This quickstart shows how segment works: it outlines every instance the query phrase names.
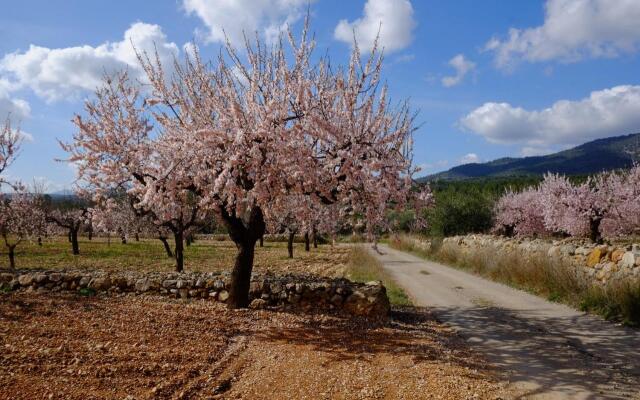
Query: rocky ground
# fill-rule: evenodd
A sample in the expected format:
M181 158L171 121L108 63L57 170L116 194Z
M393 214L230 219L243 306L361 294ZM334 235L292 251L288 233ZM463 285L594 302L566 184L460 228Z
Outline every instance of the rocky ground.
M434 321L426 311L413 309L395 310L389 322L378 324L358 319L347 319L319 314L296 314L262 310L230 311L222 304L197 300L181 300L156 297L82 297L70 294L11 293L0 296L0 398L13 399L150 399L202 398L337 399L421 399L488 399L509 398L496 374L453 333Z

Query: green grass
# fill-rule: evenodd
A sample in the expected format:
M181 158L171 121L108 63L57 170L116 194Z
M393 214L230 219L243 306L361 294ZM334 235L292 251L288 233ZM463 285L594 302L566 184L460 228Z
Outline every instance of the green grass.
M579 279L567 265L563 265L560 261L549 258L545 252L538 254L525 254L519 251L513 251L506 254L493 247L488 247L471 252L462 252L458 246L444 246L441 240L436 240L428 251L416 245L415 240L407 236L398 236L389 241L390 246L399 250L406 251L422 257L468 271L557 302L561 302L590 313L598 314L608 320L619 322L629 326L640 326L640 281L619 283L611 283L604 288Z
M395 282L383 268L381 263L361 246L353 246L350 256L347 272L347 276L350 280L358 282L381 281L386 288L390 303L397 306L409 306L413 304L403 289L395 283Z
M91 269L109 271L174 271L175 260L167 256L161 242L156 239L143 239L138 242L132 240L125 244L113 239L109 244L105 238L95 238L90 241L85 237L80 240L80 255L74 256L71 252L71 245L64 237L46 239L42 246L29 242L23 242L16 249L16 268L21 269ZM291 273L311 273L324 276L335 277L343 276L349 256L350 250L347 246L339 246L332 248L328 245L320 245L317 249L311 248L311 252L305 252L303 243L296 243L294 247L294 259L288 259L286 243L276 242L265 242L263 247L256 246L254 270L258 272ZM210 271L217 272L229 269L233 266L237 250L232 241L208 240L198 240L190 246L185 247L185 271ZM9 263L5 246L0 246L0 269L6 268Z

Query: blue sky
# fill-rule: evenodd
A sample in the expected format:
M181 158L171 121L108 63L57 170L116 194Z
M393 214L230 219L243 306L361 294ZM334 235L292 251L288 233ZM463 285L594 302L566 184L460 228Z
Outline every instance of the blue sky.
M166 56L183 53L183 46L194 39L205 58L215 55L220 47L221 27L234 39L244 28L269 37L287 22L298 28L308 5L319 50L329 52L334 63L345 63L350 49L349 39L354 31L365 49L379 25L386 56L385 75L395 101L408 97L419 114L415 145L415 162L424 166L423 175L470 161L485 161L506 156L519 156L551 152L597 138L640 131L640 0L551 0L547 1L469 0L446 1L388 0L317 0L310 3L306 0L171 0L150 2L138 0L100 2L72 1L57 2L24 0L6 5L0 18L0 119L10 112L29 136L16 163L6 172L10 177L28 182L37 177L47 180L51 192L72 186L75 171L68 165L54 160L65 157L56 140L69 140L74 129L69 119L82 111L82 102L102 73L132 65L130 39L141 47L158 45Z

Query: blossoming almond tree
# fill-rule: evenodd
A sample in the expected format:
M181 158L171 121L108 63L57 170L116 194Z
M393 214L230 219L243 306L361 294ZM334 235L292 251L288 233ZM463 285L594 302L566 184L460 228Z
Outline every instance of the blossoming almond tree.
M13 186L2 175L6 169L10 166L15 159L19 151L21 142L21 135L19 129L15 131L11 128L11 120L7 117L2 127L0 127L0 189L4 183Z
M184 269L184 247L185 233L202 218L202 206L195 191L194 174L186 168L200 168L190 151L172 129L158 133L154 132L149 118L156 120L161 127L161 123L170 120L166 116L148 110L149 104L141 100L140 87L129 81L128 74L124 72L106 80L104 86L96 90L96 101L86 101L86 115L84 119L77 115L74 121L79 128L72 144L62 144L63 148L71 153L70 161L78 162L78 177L87 187L86 191L93 193L93 199L99 205L105 203L113 193L124 193L136 215L148 217L156 226L168 229L174 237L175 246L176 272Z
M636 165L627 172L611 174L608 176L609 181L610 191L614 199L613 204L606 219L602 221L602 230L605 237L615 237L640 234L640 165Z
M41 197L19 190L8 196L0 194L0 234L8 251L9 263L9 269L15 270L15 249L22 241L41 236L42 232L44 216Z
M56 225L59 228L66 230L69 240L71 243L73 255L79 255L80 251L78 237L80 230L87 222L90 217L90 210L85 206L74 206L72 207L59 208L46 211L45 219L48 223Z
M265 211L281 196L300 195L322 204L346 203L366 216L373 226L391 201L401 204L411 185L410 144L413 118L405 102L395 108L389 105L386 88L381 82L382 59L375 48L365 62L356 45L347 68L335 68L322 56L312 65L314 42L309 40L306 27L299 42L289 34L289 49L282 39L269 48L258 39L252 44L248 42L242 55L228 42L226 52L213 63L204 63L197 52L182 64L176 63L174 76L168 80L160 63L143 54L140 59L151 86L149 98L141 99L139 86L124 77L108 83L97 92L96 100L87 104L88 116L75 118L78 129L73 142L65 147L80 164L79 175L100 187L126 181L141 200L140 207L164 201L163 197L184 191L195 193L201 206L216 210L239 251L231 275L229 305L246 308L256 242L265 232Z
M550 230L556 232L564 232L573 236L587 236L594 242L602 242L602 234L601 223L609 216L615 200L610 184L611 180L609 174L601 174L588 178L584 183L577 185L572 184L566 177L552 174L547 174L539 187L544 200L544 216L545 226Z
M518 235L525 236L534 236L547 234L549 233L545 226L542 199L540 191L537 187L525 189L521 192L507 191L497 202L495 208L496 229L508 236Z

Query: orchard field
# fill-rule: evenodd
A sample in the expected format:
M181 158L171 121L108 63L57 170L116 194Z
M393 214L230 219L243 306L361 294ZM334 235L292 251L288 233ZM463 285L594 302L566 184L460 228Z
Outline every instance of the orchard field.
M0 358L0 381L3 396L14 399L41 397L68 399L107 398L283 398L302 397L341 398L384 396L392 398L415 398L426 392L450 399L478 395L488 399L507 394L499 372L492 369L476 355L451 331L434 320L427 310L411 307L407 299L360 245L338 244L334 246L322 244L305 252L303 243L295 243L293 260L288 257L286 242L267 242L256 250L255 273L292 274L315 274L334 278L344 276L357 280L383 279L395 304L389 321L377 322L334 315L268 310L231 310L222 304L203 300L179 300L151 296L127 297L100 294L85 296L69 293L5 293L0 295L0 337L4 350ZM67 269L119 271L173 271L176 261L168 258L160 241L149 239L133 240L125 244L104 238L79 238L80 255L72 255L68 238L58 237L24 245L17 255L20 269ZM226 271L233 263L235 247L229 240L196 239L185 251L185 270L204 271Z
M129 240L126 244L122 244L119 238L94 237L91 241L82 236L79 241L80 255L72 255L70 242L62 236L43 241L41 247L35 242L26 242L16 254L16 261L19 269L99 269L107 271L173 271L175 267L175 260L167 256L161 242L157 239L143 238L139 241ZM286 242L278 242L264 241L264 247L257 247L256 252L255 270L259 272L285 273L290 272L315 274L332 277L345 276L350 254L349 247L322 245L312 251L305 252L303 243L294 243L294 258L288 258ZM235 245L229 240L196 239L190 246L185 246L185 271L219 271L228 270L233 264L236 251Z

